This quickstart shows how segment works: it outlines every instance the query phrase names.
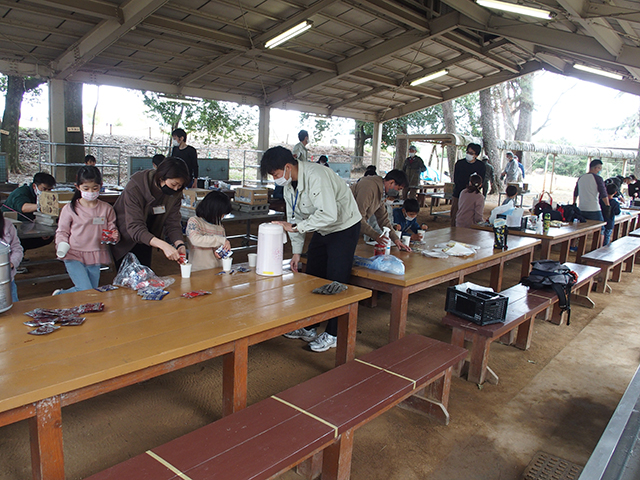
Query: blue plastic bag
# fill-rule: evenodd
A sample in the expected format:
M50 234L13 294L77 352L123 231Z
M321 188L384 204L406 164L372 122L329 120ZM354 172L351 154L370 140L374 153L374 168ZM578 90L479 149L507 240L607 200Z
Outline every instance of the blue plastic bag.
M379 255L367 258L356 256L354 258L354 265L363 267L396 275L404 275L405 271L404 262L393 255Z

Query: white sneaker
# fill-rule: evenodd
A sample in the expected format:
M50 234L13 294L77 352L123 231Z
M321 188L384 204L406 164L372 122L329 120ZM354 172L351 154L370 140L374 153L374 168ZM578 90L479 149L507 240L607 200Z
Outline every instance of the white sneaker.
M336 348L337 344L337 336L334 336L325 332L324 332L311 342L309 344L310 349L315 352L323 352L328 350L331 348Z
M294 339L301 339L307 342L311 342L315 340L318 336L316 327L308 329L302 328L290 332L283 335L287 338Z
M56 296L62 293L63 291L63 289L56 289L52 294L52 296Z

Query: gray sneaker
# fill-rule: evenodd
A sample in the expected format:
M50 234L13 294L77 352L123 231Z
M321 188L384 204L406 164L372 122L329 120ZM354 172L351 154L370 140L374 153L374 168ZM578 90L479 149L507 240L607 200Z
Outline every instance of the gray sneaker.
M302 328L295 330L283 335L287 338L294 339L301 339L307 342L313 342L317 337L317 328L311 328L307 329Z
M328 350L331 348L336 348L337 344L337 337L327 333L328 332L324 332L311 342L309 344L310 349L315 352L323 352Z

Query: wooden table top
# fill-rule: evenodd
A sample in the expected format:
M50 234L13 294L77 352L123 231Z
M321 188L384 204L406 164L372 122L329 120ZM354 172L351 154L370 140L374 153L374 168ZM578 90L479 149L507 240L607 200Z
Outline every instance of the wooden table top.
M466 257L430 258L416 252L399 252L397 248L392 248L391 253L402 260L405 265L405 275L395 275L355 266L352 270L352 276L365 278L405 287L419 283L494 259L522 250L533 247L540 244L540 240L526 237L508 237L508 250L493 250L494 236L492 232L458 227L449 227L427 232L425 236L425 246L429 247L452 240L459 242L475 245L480 247L476 254ZM359 244L356 250L356 255L363 257L373 257L374 246Z
M518 236L542 239L545 240L558 240L567 237L579 236L581 234L585 234L597 229L605 225L605 222L590 220L585 221L587 222L575 224L571 223L567 226L555 227L550 227L548 234L537 233L533 230L522 231L513 229L509 231L509 236ZM492 232L492 227L487 225L475 225L471 228Z
M620 223L624 221L628 221L639 215L640 215L640 210L639 210L620 209L622 213L620 215L616 215L614 220L614 224L616 224Z
M287 273L279 277L260 277L253 272L230 275L215 275L220 269L194 272L189 280L177 276L175 283L167 289L171 292L161 301L145 301L133 291L125 288L103 293L93 290L17 302L11 310L0 315L0 412L101 382L206 349L251 336L291 322L366 299L372 294L369 290L351 286L343 293L328 296L312 294L311 290L328 282L326 280L300 273ZM30 318L22 313L37 308L67 308L90 302L104 302L104 312L86 314L86 321L82 326L61 328L49 335L35 337L26 333L32 329L22 324ZM213 294L191 299L181 298L182 293L199 289L212 291Z

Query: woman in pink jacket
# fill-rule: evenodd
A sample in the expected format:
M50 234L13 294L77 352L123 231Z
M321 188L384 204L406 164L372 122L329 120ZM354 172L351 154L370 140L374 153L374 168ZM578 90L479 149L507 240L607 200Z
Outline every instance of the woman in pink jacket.
M10 251L9 260L10 258L11 280L11 288L12 302L18 302L17 287L15 281L16 270L22 261L23 255L23 248L20 242L17 231L12 222L5 219L1 212L0 214L0 231L2 234L1 241L10 247Z

